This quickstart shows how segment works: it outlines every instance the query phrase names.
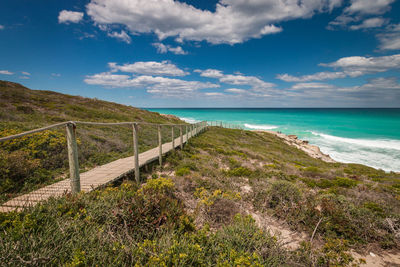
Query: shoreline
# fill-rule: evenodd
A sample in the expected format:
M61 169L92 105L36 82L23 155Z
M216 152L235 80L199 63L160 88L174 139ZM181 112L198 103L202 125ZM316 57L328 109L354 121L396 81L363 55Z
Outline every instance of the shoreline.
M274 135L284 140L285 143L289 145L293 146L303 151L310 156L317 159L320 159L326 162L331 163L335 163L337 162L328 155L323 153L318 146L309 144L310 143L306 140L297 139L299 138L295 135L288 135L281 133L269 130L253 130L256 132L266 132Z

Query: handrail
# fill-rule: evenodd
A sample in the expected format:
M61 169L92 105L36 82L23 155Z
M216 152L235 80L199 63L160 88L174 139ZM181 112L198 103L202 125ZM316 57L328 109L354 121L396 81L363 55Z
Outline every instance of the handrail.
M42 128L35 129L25 132L0 138L0 142L14 139L25 136L31 134L43 131L54 128L66 125L70 123L74 124L72 123L74 122L67 121L69 122L64 122L47 126Z
M189 125L187 124L161 124L142 122L114 122L116 123L109 122L111 123L105 122L94 122L72 121L66 121L68 122L64 122L47 126L45 127L35 129L21 133L0 138L0 142L12 140L21 137L31 134L43 131L62 126L69 124L76 124L97 125L132 125L136 123L137 124L151 125L172 126L178 126ZM194 125L196 124L192 124L190 125Z

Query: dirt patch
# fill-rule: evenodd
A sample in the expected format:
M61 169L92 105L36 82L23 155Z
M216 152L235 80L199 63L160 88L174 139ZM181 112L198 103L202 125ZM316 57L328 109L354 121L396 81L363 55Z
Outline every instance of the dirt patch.
M381 251L370 252L365 254L363 253L361 254L354 251L350 252L354 258L357 259L362 259L366 261L366 263L360 265L363 267L400 267L400 251L383 252Z

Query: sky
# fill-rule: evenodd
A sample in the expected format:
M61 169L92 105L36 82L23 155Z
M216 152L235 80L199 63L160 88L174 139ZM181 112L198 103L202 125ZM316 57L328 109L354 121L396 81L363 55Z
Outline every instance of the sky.
M161 0L2 0L0 4L0 79L21 83L31 89L48 90L106 100L139 107L400 107L400 0L388 0L189 0L185 1Z

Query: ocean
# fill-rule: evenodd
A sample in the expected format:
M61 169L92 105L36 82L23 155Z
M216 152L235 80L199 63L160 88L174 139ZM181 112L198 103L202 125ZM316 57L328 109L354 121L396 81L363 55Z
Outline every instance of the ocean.
M310 108L304 109L296 108L180 108L151 108L150 111L175 115L188 122L195 122L204 120L211 121L220 121L237 125L250 130L267 130L280 131L286 134L295 134L301 139L307 140L312 144L319 146L322 152L328 154L336 161L348 163L358 163L387 171L400 172L400 109L338 109Z

